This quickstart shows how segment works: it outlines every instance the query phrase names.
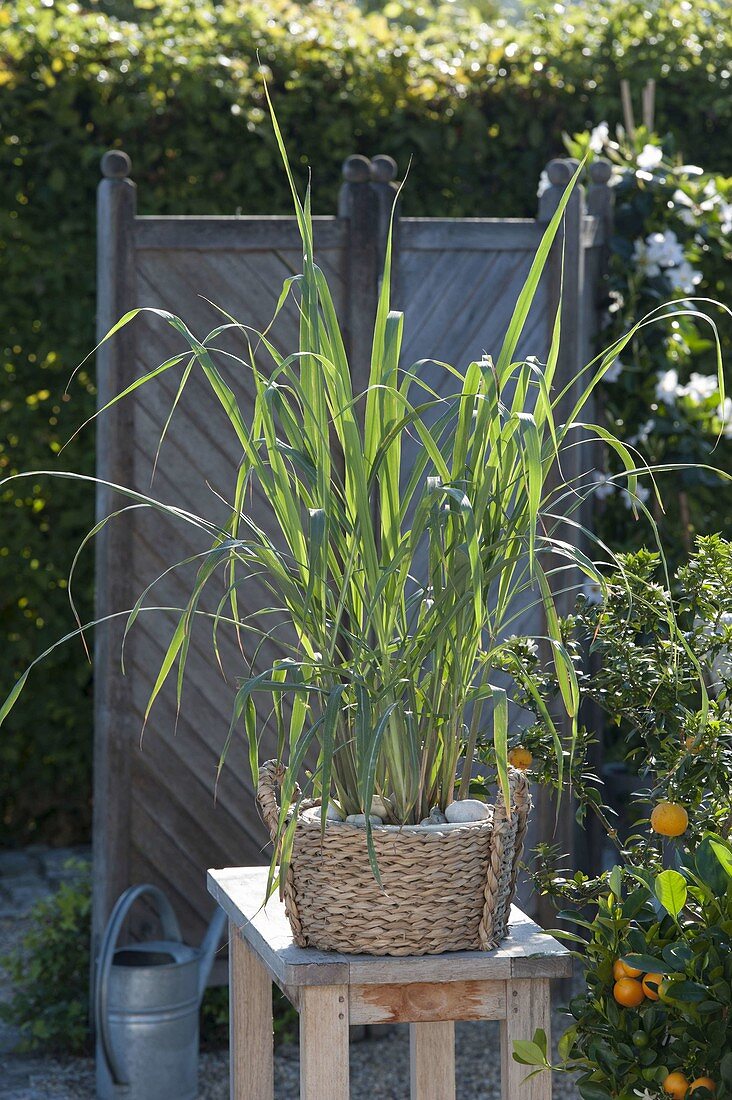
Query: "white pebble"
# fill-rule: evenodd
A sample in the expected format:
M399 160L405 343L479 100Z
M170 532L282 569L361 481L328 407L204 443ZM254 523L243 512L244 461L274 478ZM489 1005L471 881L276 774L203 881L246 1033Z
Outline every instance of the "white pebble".
M465 799L452 802L445 809L446 820L450 823L462 823L485 820L490 817L490 809L486 804L476 799Z
M346 817L346 823L359 826L366 826L366 814L353 814ZM369 815L369 820L372 825L379 825L383 824L382 819L378 816L374 814Z
M383 820L387 818L389 811L386 802L382 797L377 795L373 797L370 810L370 814L378 817Z
M300 816L301 820L309 822L321 822L321 806L315 806L304 810ZM333 822L343 822L343 816L333 803L329 803L326 813L326 820Z

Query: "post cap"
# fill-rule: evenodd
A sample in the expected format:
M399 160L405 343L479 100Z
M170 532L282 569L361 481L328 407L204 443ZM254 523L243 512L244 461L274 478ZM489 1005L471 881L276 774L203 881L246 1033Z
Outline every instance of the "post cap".
M371 177L371 163L368 158L360 154L349 155L343 163L342 170L343 177L346 182L353 183L361 183L369 181Z
M570 181L573 174L572 162L570 160L557 158L549 162L546 169L551 185L565 187Z
M392 182L396 178L397 172L397 165L395 160L391 156L380 154L374 157L371 161L371 177L375 182L384 183Z
M592 183L598 185L605 185L609 182L612 172L612 167L609 161L602 159L594 160L590 167L589 172Z
M103 177L111 179L122 179L130 176L132 166L131 159L128 154L121 150L110 150L105 152L101 159L101 172Z

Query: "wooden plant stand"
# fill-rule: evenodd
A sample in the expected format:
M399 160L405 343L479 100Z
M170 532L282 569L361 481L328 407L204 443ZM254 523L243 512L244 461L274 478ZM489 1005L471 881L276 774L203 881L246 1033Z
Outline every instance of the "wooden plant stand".
M454 1021L459 1020L500 1020L502 1100L551 1100L551 1082L543 1073L523 1083L530 1070L511 1059L513 1039L531 1039L538 1026L550 1034L550 979L571 975L572 963L568 950L546 935L516 907L512 909L510 937L495 951L392 958L342 954L295 947L283 906L275 897L263 908L267 868L236 868L208 871L208 889L230 918L230 1100L274 1100L271 982L276 983L300 1014L300 1100L349 1100L349 1024L410 1023L411 1100L455 1100Z

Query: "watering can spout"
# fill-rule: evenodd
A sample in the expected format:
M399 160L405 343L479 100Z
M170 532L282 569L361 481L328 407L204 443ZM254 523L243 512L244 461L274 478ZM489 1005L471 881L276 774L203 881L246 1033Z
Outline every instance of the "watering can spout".
M200 1003L204 994L215 958L215 954L220 942L226 923L226 914L222 908L218 907L209 925L200 947L201 958L198 979L198 999Z

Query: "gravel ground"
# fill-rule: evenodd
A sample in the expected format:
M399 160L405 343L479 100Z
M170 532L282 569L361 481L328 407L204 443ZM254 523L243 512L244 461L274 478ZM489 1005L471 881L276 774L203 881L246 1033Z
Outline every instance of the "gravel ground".
M94 1100L94 1069L91 1060L78 1059L62 1062L46 1059L33 1059L11 1055L0 1058L0 1097L4 1100ZM351 1044L351 1100L409 1100L409 1049L407 1029L399 1027L388 1037ZM456 1057L457 1069L457 1100L500 1100L500 1070L498 1052L498 1027L492 1024L465 1023L457 1025ZM228 1053L218 1052L201 1055L199 1100L228 1100ZM275 1057L275 1100L296 1100L299 1096L299 1069L297 1044L281 1046ZM557 1078L554 1083L554 1100L576 1100L578 1095L571 1082ZM554 1031L558 1034L563 1026L557 1018ZM550 1096L547 1078L547 1100Z

